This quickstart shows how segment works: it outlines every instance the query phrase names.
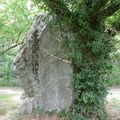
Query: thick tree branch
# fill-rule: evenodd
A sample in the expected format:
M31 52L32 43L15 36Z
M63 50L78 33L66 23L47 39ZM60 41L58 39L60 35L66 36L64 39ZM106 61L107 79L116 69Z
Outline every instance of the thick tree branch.
M101 10L100 17L101 17L105 18L111 16L120 9L120 0L117 1L111 4L105 9L102 11Z
M2 55L8 51L22 44L23 42L24 41L20 42L19 41L20 37L22 33L22 32L21 30L18 34L18 36L15 42L14 41L15 44L11 46L10 46L5 50L1 52L0 51L0 55Z
M68 8L64 2L62 1L64 0L44 0L44 2L52 12L56 14L59 18L63 20L67 18L68 17L70 17L70 13L71 14Z

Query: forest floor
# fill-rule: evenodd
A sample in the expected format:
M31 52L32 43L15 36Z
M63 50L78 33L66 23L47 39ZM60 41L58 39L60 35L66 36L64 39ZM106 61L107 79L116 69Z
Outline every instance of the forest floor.
M18 109L20 102L20 97L22 93L22 90L19 88L0 88L0 120L19 120L15 118L18 113ZM114 87L112 88L111 88L107 97L106 104L107 107L107 111L109 115L111 118L111 120L120 120L120 87ZM51 118L47 118L49 117L39 119L39 120L57 120L59 119L55 116ZM22 120L38 120L38 119L30 118L26 118L24 119Z

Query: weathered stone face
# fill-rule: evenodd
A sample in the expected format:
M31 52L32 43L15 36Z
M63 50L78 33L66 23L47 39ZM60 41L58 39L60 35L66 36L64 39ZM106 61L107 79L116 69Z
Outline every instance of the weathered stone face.
M39 15L35 21L34 22L30 30L30 31L26 37L23 45L21 49L15 59L14 64L15 65L14 70L16 74L20 79L21 86L22 86L25 92L24 91L24 96L22 97L22 101L20 111L22 113L30 113L35 109L44 109L45 111L60 110L61 110L70 106L72 98L71 95L71 91L69 87L70 80L69 75L72 71L72 68L69 62L63 59L64 55L64 53L62 49L61 51L60 45L62 38L60 32L54 30L54 29L44 22L44 15Z

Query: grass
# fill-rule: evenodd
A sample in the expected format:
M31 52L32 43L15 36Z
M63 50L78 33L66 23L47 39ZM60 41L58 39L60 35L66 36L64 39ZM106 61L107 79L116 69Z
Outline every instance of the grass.
M14 103L13 105L13 100L12 99L14 96L15 95L3 94L1 95L0 96L0 115L6 114L9 110L17 108L16 107L17 103Z
M5 115L10 111L14 110L18 108L18 103L16 101L12 101L14 100L14 96L16 95L8 94L1 94L0 97L0 116L4 116Z
M120 111L120 100L113 98L112 98L108 101L111 108L116 110Z
M14 96L10 94L1 94L0 97L0 102L8 102L11 98L12 97Z
M117 64L113 64L112 72L108 77L109 81L109 85L112 86L120 86L120 65L119 64L115 65Z
M0 87L14 87L18 86L18 81L14 79L12 80L0 79Z

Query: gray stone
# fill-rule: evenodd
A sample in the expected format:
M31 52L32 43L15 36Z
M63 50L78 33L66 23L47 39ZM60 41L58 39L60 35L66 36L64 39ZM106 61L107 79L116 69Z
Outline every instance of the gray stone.
M20 78L20 84L23 89L24 89L24 93L22 97L21 104L20 112L23 113L31 113L36 109L40 108L45 110L46 111L50 111L55 110L59 111L70 106L72 98L71 91L69 87L70 80L69 75L72 71L72 68L70 62L64 59L62 59L64 56L64 52L65 51L61 50L60 44L62 41L61 32L57 31L47 23L46 23L44 19L45 19L46 15L39 15L33 23L32 27L31 28L24 41L24 43L14 61L14 71L18 78Z

